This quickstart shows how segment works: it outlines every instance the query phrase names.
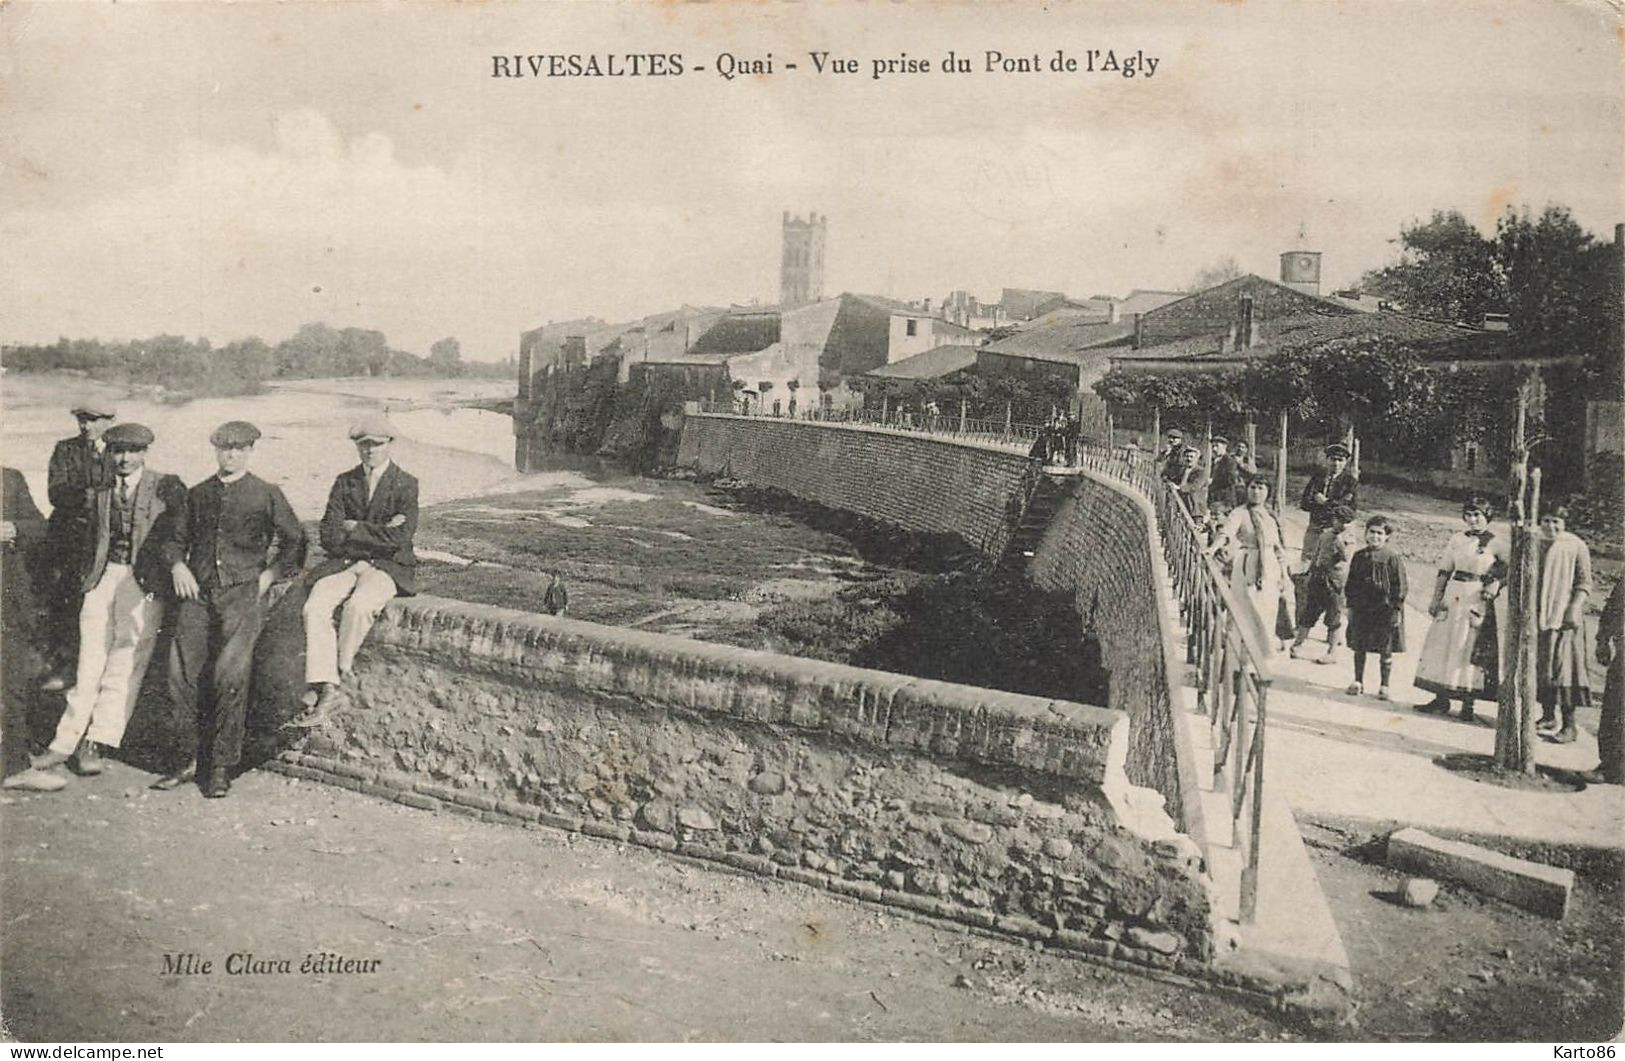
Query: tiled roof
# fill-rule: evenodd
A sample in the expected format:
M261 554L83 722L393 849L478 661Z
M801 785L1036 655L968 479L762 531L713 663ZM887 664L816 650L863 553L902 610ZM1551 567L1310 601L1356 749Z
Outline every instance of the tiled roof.
M1108 322L1087 317L1069 317L1061 316L1046 324L1037 323L984 348L990 351L1016 357L1076 364L1085 361L1091 361L1101 356L1090 351L1129 339L1134 333L1133 322Z
M934 379L975 365L977 348L969 345L946 344L873 370L865 375L880 378L915 379Z
M693 344L690 353L697 355L719 354L726 355L747 353L759 351L779 341L781 317L777 311L733 313L721 318Z
M1220 352L1221 339L1228 341L1228 335L1208 334L1130 350L1115 351L1112 359L1122 362L1183 360L1240 362L1270 356L1291 348L1316 345L1339 339L1368 336L1392 339L1414 346L1423 357L1490 358L1502 355L1506 347L1506 334L1450 324L1388 311L1380 311L1343 316L1333 316L1311 313L1258 322L1259 335L1253 346L1242 351L1232 347Z

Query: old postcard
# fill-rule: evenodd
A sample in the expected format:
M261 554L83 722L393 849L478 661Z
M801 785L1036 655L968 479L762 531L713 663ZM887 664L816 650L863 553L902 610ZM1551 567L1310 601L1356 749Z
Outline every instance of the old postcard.
M5 471L0 1018L11 1042L649 1041L1553 1042L1581 1058L1621 1030L1625 789L1621 495L1622 23L1617 3L1504 0L1010 3L89 2L0 4L0 454Z

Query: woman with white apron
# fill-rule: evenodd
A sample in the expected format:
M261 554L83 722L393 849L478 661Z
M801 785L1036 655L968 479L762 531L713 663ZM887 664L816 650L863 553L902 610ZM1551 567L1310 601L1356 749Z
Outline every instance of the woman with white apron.
M1229 512L1209 551L1214 554L1228 547L1233 562L1230 573L1230 588L1255 621L1258 641L1267 655L1277 651L1277 617L1286 576L1283 541L1278 521L1268 506L1271 485L1265 477L1255 476L1246 482L1246 504Z
M1421 713L1447 715L1451 699L1460 700L1463 721L1476 722L1474 700L1497 698L1499 690L1501 620L1497 615L1500 593L1507 568L1507 543L1487 528L1492 513L1487 500L1473 496L1463 506L1464 529L1450 537L1441 559L1429 614L1433 617L1417 665L1414 686L1435 693L1435 699L1416 708Z

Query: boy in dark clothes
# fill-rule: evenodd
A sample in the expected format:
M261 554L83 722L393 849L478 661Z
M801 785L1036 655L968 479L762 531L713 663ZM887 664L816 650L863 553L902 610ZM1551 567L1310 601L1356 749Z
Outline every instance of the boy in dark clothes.
M1350 564L1345 591L1349 615L1348 642L1353 651L1354 681L1347 690L1350 695L1362 695L1366 654L1372 652L1379 654L1380 682L1378 699L1388 700L1393 654L1404 651L1403 603L1408 590L1404 562L1387 544L1392 534L1392 526L1383 516L1376 516L1367 521L1365 532L1366 547L1355 554Z
M1342 536L1354 513L1345 506L1336 506L1326 517L1327 525L1316 541L1304 579L1295 639L1290 650L1291 658L1300 658L1300 650L1306 643L1311 629L1323 616L1327 631L1327 651L1315 661L1321 664L1333 664L1341 644L1344 613L1344 587L1349 567L1349 554Z

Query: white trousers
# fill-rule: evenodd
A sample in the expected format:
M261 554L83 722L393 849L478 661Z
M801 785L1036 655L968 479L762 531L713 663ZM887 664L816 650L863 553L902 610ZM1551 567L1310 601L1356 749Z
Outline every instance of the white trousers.
M306 639L306 683L336 683L350 670L357 652L383 606L396 595L396 584L390 576L365 561L358 561L342 571L322 578L312 588L303 611ZM335 634L333 614L343 606Z
M75 684L66 694L66 707L49 750L62 754L72 754L83 738L114 747L119 746L133 710L156 643L165 608L164 601L142 591L129 565L109 563L97 585L85 595L80 613L80 645Z

